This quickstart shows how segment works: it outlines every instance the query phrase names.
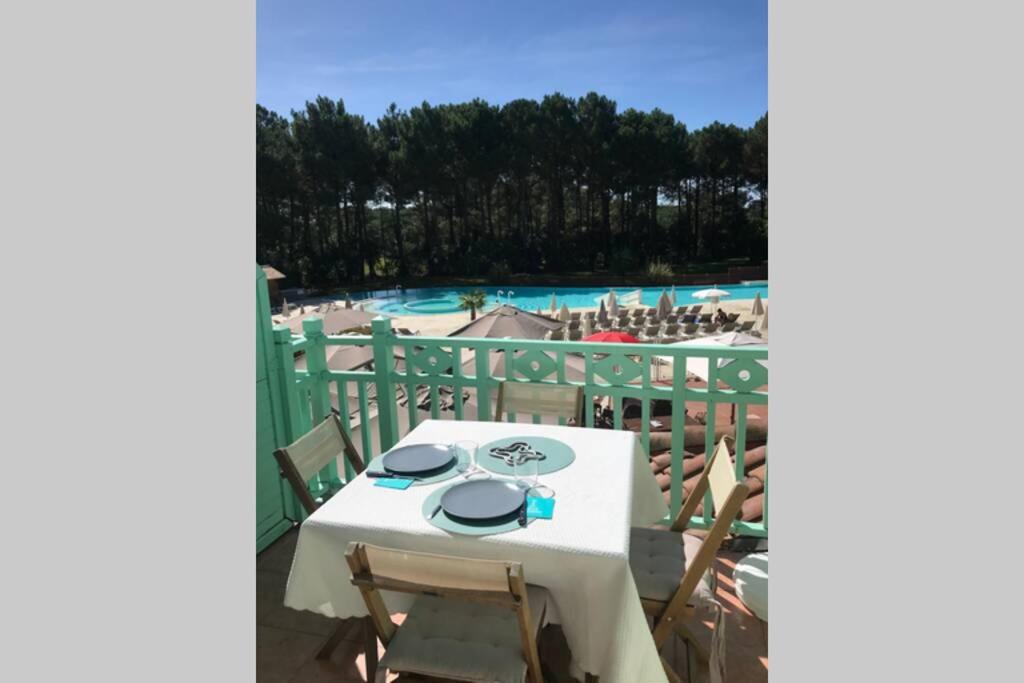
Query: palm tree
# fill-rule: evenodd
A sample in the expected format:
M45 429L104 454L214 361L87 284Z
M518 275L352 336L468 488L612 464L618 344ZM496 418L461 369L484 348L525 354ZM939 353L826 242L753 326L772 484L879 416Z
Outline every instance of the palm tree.
M487 304L487 296L484 291L477 289L471 291L465 292L459 295L459 308L463 310L470 310L471 314L471 321L476 319L476 313L477 309L481 309Z

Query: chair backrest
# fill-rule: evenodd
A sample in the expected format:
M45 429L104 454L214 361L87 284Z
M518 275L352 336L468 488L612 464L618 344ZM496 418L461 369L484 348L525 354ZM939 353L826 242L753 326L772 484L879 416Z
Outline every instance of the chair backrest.
M570 320L569 325L569 329L572 330L580 329L581 323L579 318Z
M748 331L752 329L755 321L743 321L738 329L738 331L744 332Z
M640 328L635 326L630 326L626 332L632 336L636 337L640 335Z
M705 324L711 322L712 316L710 313L704 313L706 314L702 314L698 317L700 322Z
M354 471L358 474L364 470L364 464L349 437L345 432L337 415L331 414L320 424L291 444L274 452L274 456L278 463L282 474L289 482L306 511L309 515L319 506L308 490L307 482L328 463L342 455L347 459Z
M524 658L531 681L543 681L534 632L531 628L532 618L522 564L518 562L484 560L404 551L353 542L348 545L345 556L352 573L352 582L360 591L381 640L387 647L397 630L380 595L382 590L483 603L511 609L518 620Z
M721 328L721 332L728 332L734 330L738 325L734 322L728 322L723 324Z
M578 328L570 329L569 336L569 341L578 341L582 340L582 330Z
M731 313L727 315L727 317L729 322L736 322L740 316L740 314L738 313Z
M665 334L668 335L674 335L677 333L679 326L677 323L670 323L666 325Z
M550 340L563 340L564 336L564 333L562 329L551 330Z
M665 319L665 321L669 324L673 324L677 323L679 318L678 316L674 314L669 314Z
M682 316L682 321L685 323L694 323L698 316L691 314L687 314Z
M718 329L719 326L718 323L707 323L704 327L704 333L709 335L715 333Z
M496 421L503 421L506 413L537 414L575 420L576 425L582 425L583 388L579 386L506 381L499 384L496 411Z
M570 315L570 319L574 321L576 321L580 320L581 316L581 312L577 311L575 312L571 312Z
M650 337L657 336L660 331L660 325L648 325L644 331L645 335Z
M691 308L690 313L695 315L699 314L703 307L703 305L694 305L692 309Z
M699 327L696 323L686 323L684 330L684 334L691 335L695 334L698 331Z
M680 316L685 315L688 308L688 306L679 306L676 310L676 314Z

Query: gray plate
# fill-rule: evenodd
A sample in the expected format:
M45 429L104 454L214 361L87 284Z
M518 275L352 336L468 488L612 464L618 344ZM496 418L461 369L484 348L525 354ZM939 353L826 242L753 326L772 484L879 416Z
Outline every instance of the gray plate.
M384 455L382 463L386 471L398 474L407 474L414 475L440 469L451 464L455 457L447 445L435 444L414 444L395 449Z
M456 485L447 490L441 498L440 503L445 513L465 520L478 520L493 519L515 514L522 507L525 497L525 492L510 481L498 480L479 480Z

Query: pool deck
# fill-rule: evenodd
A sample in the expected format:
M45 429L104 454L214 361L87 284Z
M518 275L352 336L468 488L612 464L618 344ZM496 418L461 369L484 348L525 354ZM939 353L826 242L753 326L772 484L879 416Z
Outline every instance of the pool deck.
M470 314L465 312L447 314L392 316L393 326L405 328L418 332L424 336L446 336L454 330L470 321ZM724 301L718 306L728 313L740 313L745 320L749 317L753 303L753 299L741 299L732 301ZM585 308L570 308L570 311L597 311L595 306ZM680 299L676 305L692 305L701 301L684 301ZM767 304L769 299L765 298L761 300ZM526 309L534 313L536 309ZM550 311L542 309L542 314ZM706 305L705 310L711 310ZM763 334L767 337L767 330ZM514 298L511 304L515 305Z

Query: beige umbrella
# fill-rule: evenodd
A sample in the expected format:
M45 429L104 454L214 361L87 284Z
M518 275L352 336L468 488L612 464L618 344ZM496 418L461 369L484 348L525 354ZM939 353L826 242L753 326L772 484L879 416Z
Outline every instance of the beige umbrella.
M606 309L604 300L602 299L600 302L599 309L597 315L597 320L602 323L606 322L608 319L608 313Z
M535 315L539 316L543 316L543 313L540 307L537 307L535 314Z
M567 322L571 319L571 315L567 306L564 302L560 309L558 314L559 320L563 322Z
M282 298L281 314L284 318L288 318L290 314L289 307L286 298Z
M663 318L671 314L672 310L672 303L666 291L663 290L656 304L656 309L658 316Z
M332 334L358 327L369 325L375 316L367 312L343 309L339 309L327 312L317 312L313 314L324 319L323 329L325 334ZM286 323L295 334L303 334L302 321L311 316L291 318Z
M562 328L564 323L531 313L510 305L502 305L448 334L449 337L473 337L527 339L543 339L548 331Z
M608 296L608 315L613 318L618 318L618 305L616 297L614 290L611 290Z
M557 305L556 296L553 292L551 296L550 307L550 311L553 317L558 311Z
M698 299L707 300L714 305L716 309L720 299L726 297L730 296L730 292L713 287L708 289L700 290L692 294L693 297Z
M582 321L581 327L582 331L582 337L588 337L593 333L593 329L591 319L585 316Z
M677 302L677 298L676 287L674 284L671 289L671 296L670 294L672 306L675 306Z
M345 302L345 308L350 310L353 309L353 303L350 297L346 295Z
M768 330L767 315L767 305L764 311L764 315L759 326L759 329L764 330Z
M763 315L765 312L761 298L760 294L761 293L757 292L754 300L752 309L751 314L755 316L759 315Z

